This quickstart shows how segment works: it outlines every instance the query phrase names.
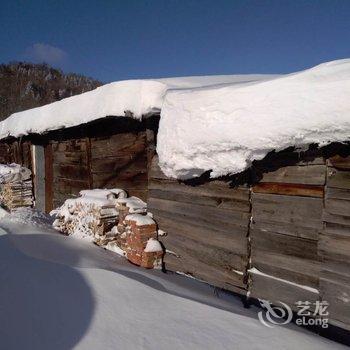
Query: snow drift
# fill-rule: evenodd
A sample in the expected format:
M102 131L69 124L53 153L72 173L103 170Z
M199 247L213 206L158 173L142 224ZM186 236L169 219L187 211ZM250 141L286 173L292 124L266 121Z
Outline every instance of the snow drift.
M218 87L167 92L163 106L159 130L157 150L162 171L169 177L185 179L201 175L205 171L211 170L211 177L237 173L242 171L251 165L252 161L263 159L271 150L281 150L291 146L301 146L313 143L323 145L338 141L350 141L350 58L323 64L301 72L280 77L276 79L245 85L229 85Z

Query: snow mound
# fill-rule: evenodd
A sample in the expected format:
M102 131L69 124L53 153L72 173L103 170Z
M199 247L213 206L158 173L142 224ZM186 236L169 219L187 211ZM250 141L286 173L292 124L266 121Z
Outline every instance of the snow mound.
M163 250L163 249L159 241L153 238L151 238L147 241L146 248L145 246L144 252L150 253L153 252L162 252Z
M8 216L10 213L0 206L0 220Z
M151 225L155 224L155 222L151 217L147 215L135 214L130 214L125 217L126 222L127 221L133 221L135 222L137 226Z
M118 202L116 203L122 204L129 208L129 213L132 214L137 214L135 213L141 214L146 213L147 209L147 204L139 198L134 196L132 196L128 198L122 198L115 200Z
M169 91L165 97L160 120L157 149L161 169L168 177L184 179L200 176L204 172L210 170L213 177L242 172L251 165L252 161L262 159L272 150L282 150L291 146L300 146L316 143L322 146L332 142L350 141L350 58L323 64L301 72L279 77L275 79L247 84L229 84L224 86L207 88Z
M1 219L3 219L9 222L27 225L34 225L39 227L46 228L51 227L53 222L53 218L49 215L35 209L26 207L22 207L11 210L11 214L5 212L9 215L2 216L2 214L0 215Z
M212 76L190 77L144 80L129 80L110 83L88 92L61 100L44 106L13 114L8 118L0 123L0 138L5 138L9 136L17 137L33 133L42 133L53 130L80 125L91 121L109 116L123 116L127 115L139 120L144 116L154 113L159 113L162 107L164 97L168 89L193 88L231 83L249 83L254 81L274 78L276 75L224 75L222 76Z
M14 163L10 164L0 164L0 183L6 183L25 180L29 179L31 175L31 171L27 168L21 166L21 165Z

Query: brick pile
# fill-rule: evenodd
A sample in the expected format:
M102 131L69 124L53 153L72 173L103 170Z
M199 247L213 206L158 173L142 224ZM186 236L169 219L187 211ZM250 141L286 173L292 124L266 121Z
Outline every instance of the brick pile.
M157 239L157 226L153 219L149 215L131 214L126 216L124 221L126 228L126 256L129 261L137 265L147 268L162 268L162 261L163 251L162 247Z

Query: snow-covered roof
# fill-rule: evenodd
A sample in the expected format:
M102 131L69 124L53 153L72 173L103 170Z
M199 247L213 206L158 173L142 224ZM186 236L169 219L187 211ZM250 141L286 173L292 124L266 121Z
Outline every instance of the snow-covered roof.
M139 120L144 116L161 111L157 149L161 168L167 176L184 179L197 176L210 169L213 177L241 172L251 165L251 161L261 159L271 150L281 150L291 146L302 146L312 143L325 144L337 141L350 141L350 59L346 59L322 64L304 71L282 76L270 75L242 75L191 77L148 80L133 80L117 82L102 86L92 91L41 107L14 114L0 124L0 138L11 136L17 137L31 133L40 133L61 128L75 126L108 116L119 116L130 115Z
M13 114L0 123L0 139L11 136L18 137L32 133L44 133L48 131L75 126L109 116L120 116L131 115L136 119L141 120L143 116L155 113L159 113L162 107L164 97L169 89L182 89L195 88L226 84L248 83L273 78L277 75L223 75L219 76L206 76L140 80L130 80L114 82L97 88L91 91L40 107Z
M161 170L170 177L187 179L201 174L211 169L211 177L239 173L249 167L253 160L261 160L272 150L282 150L292 146L302 146L314 143L324 145L333 142L350 141L350 58L322 64L304 71L279 77L275 79L246 85L229 85L218 87L167 92L163 105L159 128L157 149Z

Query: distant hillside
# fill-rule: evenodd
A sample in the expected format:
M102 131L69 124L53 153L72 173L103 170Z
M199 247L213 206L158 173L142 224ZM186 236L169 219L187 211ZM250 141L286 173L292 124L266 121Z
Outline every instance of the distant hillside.
M35 64L19 62L0 65L0 120L4 119L13 113L24 110L40 106L91 90L103 84L91 78L75 74L66 74L45 64Z

